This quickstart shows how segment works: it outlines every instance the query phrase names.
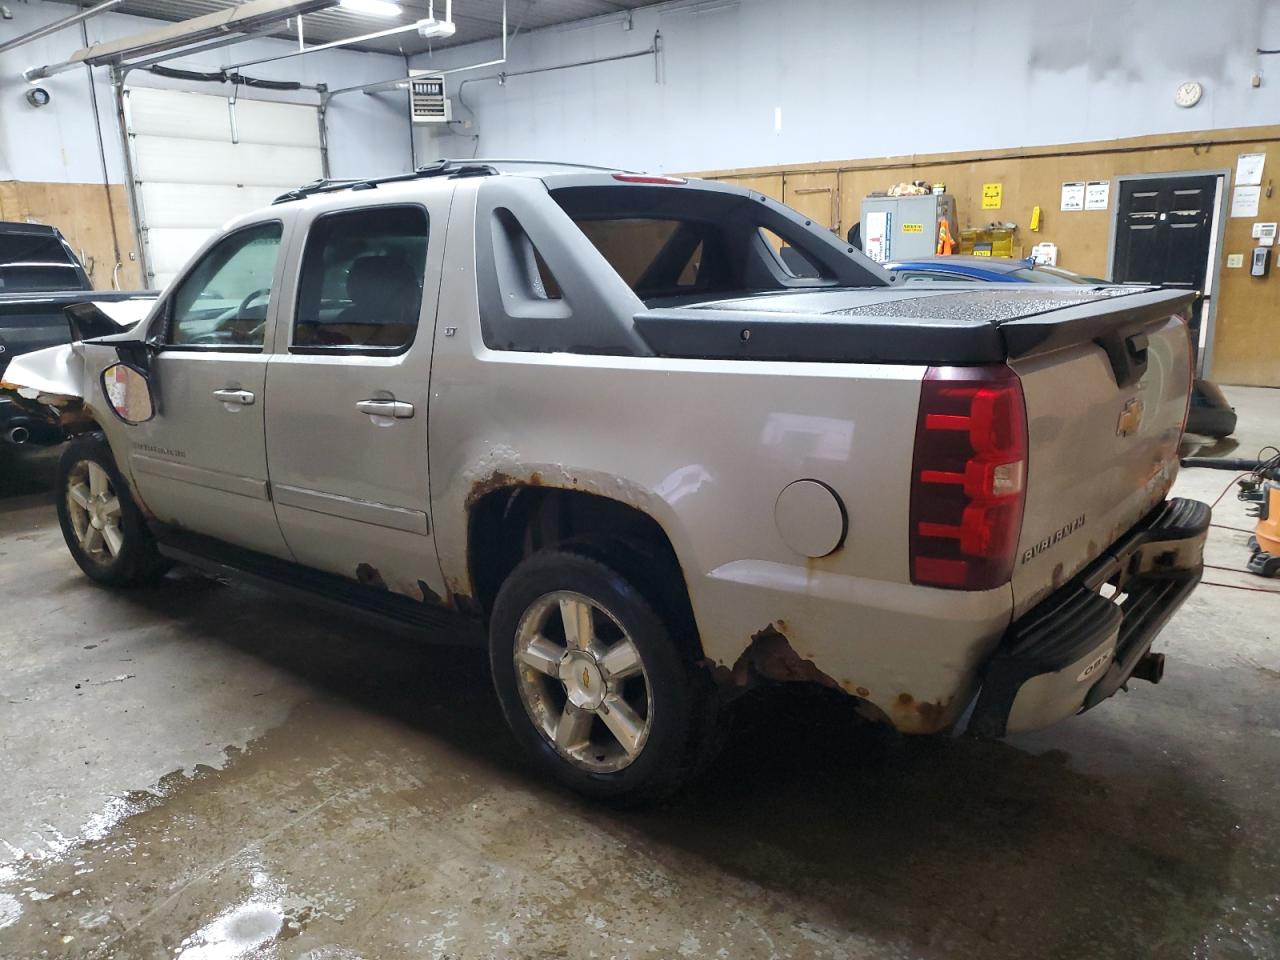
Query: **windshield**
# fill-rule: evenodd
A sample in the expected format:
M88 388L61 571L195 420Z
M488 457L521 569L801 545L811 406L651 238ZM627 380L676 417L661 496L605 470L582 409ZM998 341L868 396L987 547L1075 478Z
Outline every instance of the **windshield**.
M1095 281L1062 269L1046 266L1034 266L1021 268L1011 271L1009 275L1023 282L1053 284L1059 285L1068 284L1080 284L1085 285L1100 281Z

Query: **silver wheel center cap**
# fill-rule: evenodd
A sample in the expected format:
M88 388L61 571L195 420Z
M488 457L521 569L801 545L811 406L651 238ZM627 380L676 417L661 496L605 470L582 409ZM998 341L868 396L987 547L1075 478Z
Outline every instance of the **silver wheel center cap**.
M565 688L568 700L581 709L594 711L601 705L607 691L603 676L594 658L587 653L571 652L562 659L559 666L559 677Z

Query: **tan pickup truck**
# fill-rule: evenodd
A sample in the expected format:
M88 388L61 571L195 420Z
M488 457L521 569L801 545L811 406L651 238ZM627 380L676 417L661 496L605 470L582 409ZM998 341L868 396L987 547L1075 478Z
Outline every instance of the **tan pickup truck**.
M235 223L201 250L136 328L19 358L5 380L18 401L55 409L72 438L61 457L59 511L70 552L89 577L120 586L147 580L175 561L361 611L385 628L488 645L495 688L514 735L555 775L588 795L635 802L668 794L686 776L724 697L762 682L813 682L856 698L864 714L912 734L966 727L982 737L1038 728L1097 705L1133 677L1157 682L1164 662L1150 643L1199 580L1209 508L1169 499L1192 380L1184 293L1126 288L894 288L875 264L785 206L735 186L563 165L480 161L438 164L401 178L310 185Z

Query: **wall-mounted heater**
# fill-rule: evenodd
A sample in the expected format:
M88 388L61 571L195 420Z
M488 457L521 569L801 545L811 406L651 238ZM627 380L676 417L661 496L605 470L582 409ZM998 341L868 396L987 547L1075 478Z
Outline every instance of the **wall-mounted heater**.
M408 82L410 97L410 119L413 124L440 123L447 123L451 118L450 104L445 93L445 80L443 76L416 71L412 71Z

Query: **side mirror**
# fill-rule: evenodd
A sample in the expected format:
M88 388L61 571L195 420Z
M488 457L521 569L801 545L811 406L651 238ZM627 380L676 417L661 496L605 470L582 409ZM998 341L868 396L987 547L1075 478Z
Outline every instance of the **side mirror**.
M150 380L144 372L125 363L115 363L105 369L102 375L102 387L108 402L117 416L125 423L135 425L150 421L155 416L155 405Z

